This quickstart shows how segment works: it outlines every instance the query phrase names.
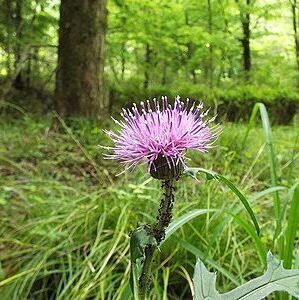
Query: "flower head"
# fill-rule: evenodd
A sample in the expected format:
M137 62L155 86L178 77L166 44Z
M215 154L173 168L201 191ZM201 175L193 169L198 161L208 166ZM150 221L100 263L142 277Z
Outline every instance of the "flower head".
M141 102L139 109L134 102L132 109L124 109L122 114L123 120L119 121L112 119L121 127L117 132L109 131L105 131L110 137L114 143L114 147L106 147L114 152L104 156L107 158L114 159L120 162L125 166L125 170L131 170L137 165L144 162L148 164L149 171L155 178L164 179L168 176L179 177L180 170L186 166L184 160L186 149L192 149L204 153L209 149L220 134L220 129L219 125L210 126L215 117L209 120L205 120L208 112L202 112L203 104L196 105L195 102L191 103L188 98L185 102L180 101L179 97L176 98L173 106L169 104L166 97L162 97L162 102L155 99L146 103ZM162 175L156 172L162 168L167 174Z

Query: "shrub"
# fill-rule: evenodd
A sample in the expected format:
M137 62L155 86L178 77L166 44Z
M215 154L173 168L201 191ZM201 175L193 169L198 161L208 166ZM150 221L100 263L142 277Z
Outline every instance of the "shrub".
M259 102L263 102L266 106L273 123L280 124L287 124L291 123L295 115L298 111L299 103L299 93L295 90L289 90L266 86L248 85L243 85L221 88L218 87L211 90L203 85L192 85L184 83L179 86L155 86L144 89L138 80L131 80L122 83L110 85L112 106L115 110L119 110L119 106L130 106L133 102L137 102L154 97L165 95L171 98L179 94L183 98L188 97L195 100L203 99L206 106L210 106L221 115L223 119L234 122L237 121L246 121L255 103Z

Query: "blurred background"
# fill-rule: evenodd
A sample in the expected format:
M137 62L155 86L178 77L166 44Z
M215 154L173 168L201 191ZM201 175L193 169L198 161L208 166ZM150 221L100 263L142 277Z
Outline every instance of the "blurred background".
M275 122L288 123L292 120L298 101L297 89L299 81L298 3L294 0L271 0L171 1L97 1L93 4L89 1L55 1L1 0L0 59L1 93L6 101L12 100L32 111L43 109L43 113L55 109L68 115L106 116L107 110L125 105L132 101L160 95L179 95L203 99L231 120L246 119L254 103L259 101L267 103ZM88 94L89 100L84 97L79 93ZM97 110L92 106L97 103ZM58 61L57 53L61 53Z
M266 247L281 256L283 251L272 241L277 223L273 211L273 202L278 196L285 213L289 209L292 188L298 180L299 106L299 2L295 0L151 0L0 0L0 294L1 299L130 299L129 276L129 233L139 222L152 223L159 204L159 185L146 174L146 168L137 169L134 173L115 177L122 169L116 162L104 161L99 145L112 145L101 129L116 127L110 120L110 114L118 118L121 107L129 107L132 103L165 95L172 99L177 95L203 101L206 108L211 107L211 115L216 114L224 129L215 149L205 155L190 153L189 165L204 167L224 174L238 185L250 200L262 228L260 240ZM231 192L215 182L206 182L204 177L198 183L186 178L178 185L175 217L193 209L214 208L218 210L195 219L164 244L156 260L152 299L191 299L193 268L196 257L201 257L209 268L219 272L219 290L226 290L261 273L264 268L247 229L228 212L250 221ZM253 115L248 125L254 105L260 101L265 105L271 123L261 123L259 113ZM299 266L297 230L293 254L293 267Z

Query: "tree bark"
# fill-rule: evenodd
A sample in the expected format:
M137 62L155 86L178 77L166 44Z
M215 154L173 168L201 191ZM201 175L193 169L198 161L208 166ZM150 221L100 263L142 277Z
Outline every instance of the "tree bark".
M192 41L188 41L186 45L187 49L187 55L186 60L184 60L183 59L182 64L186 66L186 79L189 80L191 76L193 84L196 84L197 80L195 71L193 63L191 63L192 58L194 53L194 48L195 50L194 44ZM189 27L190 25L188 12L186 10L185 12L185 25Z
M7 72L8 72L7 77L11 77L10 76L12 72L11 59L11 55L13 55L13 51L11 54L12 48L12 41L13 21L12 2L9 0L5 0L5 2L1 3L1 5L5 6L5 21L7 25L7 34L6 45L5 49L7 54L6 62Z
M15 17L15 25L16 35L15 56L15 70L17 70L23 62L22 61L22 9L22 0L16 0ZM20 69L15 78L13 84L15 88L20 90L24 88L24 82L22 73L22 69Z
M207 0L208 8L208 31L210 36L209 51L208 67L208 71L209 87L212 88L213 86L213 74L214 70L213 65L213 44L211 40L212 36L213 27L212 20L212 9L211 0Z
M151 52L150 45L147 43L145 47L145 64L144 77L144 81L143 85L144 89L147 89L149 85L149 70L151 59Z
M239 4L240 8L240 16L242 27L242 36L241 40L243 61L243 67L245 74L246 79L249 79L252 66L251 58L250 37L251 39L250 22L250 13L249 9L251 4L251 0L246 0L246 4L242 5L243 4ZM238 3L240 1L236 0L237 4Z
M121 79L124 80L125 74L125 63L126 65L125 53L126 49L125 48L126 46L124 41L121 46Z
M167 81L167 64L166 60L164 60L162 70L162 76L161 83L162 87L164 85L166 85Z
M107 0L61 0L59 30L58 65L56 74L55 107L58 113L64 117L75 116L81 116L94 117L104 113L108 106L108 102L104 86L104 53L105 35L107 24L107 12L106 8Z
M296 61L298 70L299 72L299 39L298 30L297 13L297 0L293 0L295 1L291 2L292 14L293 27L294 35L295 49Z
M251 58L250 39L250 15L251 14L247 13L245 14L245 18L242 23L243 33L242 46L243 44L243 60L244 68L245 72L249 72L251 69ZM247 4L249 1L250 0L247 0Z
M31 85L31 79L32 63L32 56L30 52L29 55L27 59L27 66L25 79L25 83L26 89L30 89Z

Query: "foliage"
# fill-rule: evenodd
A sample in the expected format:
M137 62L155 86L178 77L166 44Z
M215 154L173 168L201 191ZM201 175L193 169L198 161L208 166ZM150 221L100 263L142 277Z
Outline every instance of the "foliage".
M258 235L260 234L260 228L257 220L246 198L239 189L235 186L233 182L232 182L224 176L220 174L218 174L212 171L201 168L190 168L186 170L186 174L192 177L197 180L197 176L196 178L197 173L201 172L205 174L206 175L208 180L214 179L226 185L240 200L249 214L255 227L255 229Z
M26 87L34 86L40 89L46 89L53 88L53 83L49 82L53 79L53 72L55 71L56 59L57 37L58 11L59 7L58 2L45 0L39 1L13 0L13 1L0 0L0 4L2 8L0 14L0 29L2 37L0 44L0 50L2 59L0 61L0 78L4 78L13 79L17 76L18 70L22 70L24 80L28 86ZM18 14L17 5L20 5L20 11ZM20 56L21 59L16 58Z
M215 288L216 278L216 274L209 272L200 260L196 263L194 279L195 300L211 299L212 300L223 299L238 300L236 299L253 300L260 300L267 296L275 291L286 291L291 295L295 297L299 297L299 290L298 286L299 280L299 269L295 270L290 270L284 269L282 262L275 259L271 253L269 252L267 256L267 270L264 275L254 279L231 291L220 295Z
M126 106L130 104L127 102L137 102L143 99L149 99L155 96L167 95L171 98L179 94L183 98L188 97L196 100L203 99L206 106L211 107L218 113L220 119L230 121L247 121L248 116L251 112L252 108L256 103L263 102L266 106L272 122L278 124L290 124L299 108L299 97L297 92L290 90L260 85L233 85L226 88L215 88L211 91L203 85L186 83L186 84L156 86L145 90L132 81L127 81L123 83L111 87L111 98L112 104L115 110L119 109L119 106Z
M204 181L200 176L196 182L186 177L178 187L175 209L175 219L166 232L166 238L155 258L153 277L153 288L149 297L157 299L188 299L194 291L191 275L195 256L218 272L217 291L222 293L258 275L266 265L266 248L284 260L284 268L299 268L298 236L298 149L299 133L297 113L299 104L298 87L298 49L295 44L297 28L298 7L290 0L223 0L189 1L175 0L110 0L108 4L108 26L106 34L105 69L112 115L132 102L163 95L200 98L224 121L246 121L253 107L248 127L243 124L227 124L214 152L207 154L204 159L190 152L190 166L196 166L215 180ZM156 200L159 190L157 183L146 175L142 167L133 174L116 177L120 170L113 162L103 161L101 151L96 145L109 143L100 128L114 126L109 120L62 119L56 114L47 114L53 107L57 58L60 0L0 0L0 250L0 299L131 299L129 233L140 219L149 224L158 208ZM136 281L145 245L152 242L142 229L141 236L135 236L138 243L131 244L136 271L132 278ZM270 123L289 125L270 128ZM244 65L250 60L250 70ZM52 130L58 123L60 130ZM141 240L142 248L135 247ZM285 294L276 298L287 299ZM261 117L261 127L257 116Z
M33 118L24 111L17 119L1 118L0 145L0 186L0 244L1 270L0 291L2 299L10 299L14 297L42 299L58 298L130 299L129 233L139 220L150 223L158 208L159 185L144 174L144 168L137 169L134 173L115 178L120 170L116 164L101 159L101 150L96 145L109 143L99 127L113 126L112 122L103 124L77 119L70 121L61 132L49 132L52 116ZM242 223L236 221L235 215L250 224L249 219L240 202L229 189L211 180L206 183L200 178L198 182L187 178L178 186L175 216L182 226L161 245L162 250L155 258L152 296L161 295L159 299L174 298L186 298L191 296L193 263L197 257L218 272L218 288L220 292L231 290L233 286L262 272L263 264L257 264L259 257L253 242L254 235L249 235ZM277 159L278 184L285 187L270 188L268 156L263 152L264 142L262 130L255 126L249 133L247 142L244 148L241 142L246 130L244 125L226 125L217 147L203 159L191 152L189 165L212 169L226 175L244 192L261 226L260 239L267 249L271 249L275 223L272 210L272 192L278 191L288 216L292 197L287 188L291 188L297 177L298 123L291 126L273 127L273 138ZM295 240L292 262L294 268L298 268L298 254ZM290 224L288 238L293 239L294 227ZM182 222L183 216L193 210L192 216L187 215L189 223ZM201 209L206 209L204 214L197 212Z
M113 101L112 106L126 105L131 99L141 99L155 95L182 95L196 98L201 97L217 108L220 115L226 114L229 121L241 120L249 113L254 103L263 102L267 106L270 116L278 123L289 123L298 109L297 76L295 49L290 11L291 5L289 0L261 1L252 1L248 8L244 1L227 0L223 1L214 0L206 1L158 1L134 0L119 1L115 0L108 3L108 20L106 56L106 75L110 88L110 97ZM58 39L59 1L1 0L0 4L3 9L0 14L0 84L12 80L18 73L17 65L20 65L27 90L53 91L55 82L56 58ZM249 78L244 75L242 56L242 16L250 12L251 22L250 26L251 34L250 38L252 67ZM19 27L16 16L16 2L21 3L21 24ZM2 91L7 85L1 84ZM22 58L18 60L18 51Z

